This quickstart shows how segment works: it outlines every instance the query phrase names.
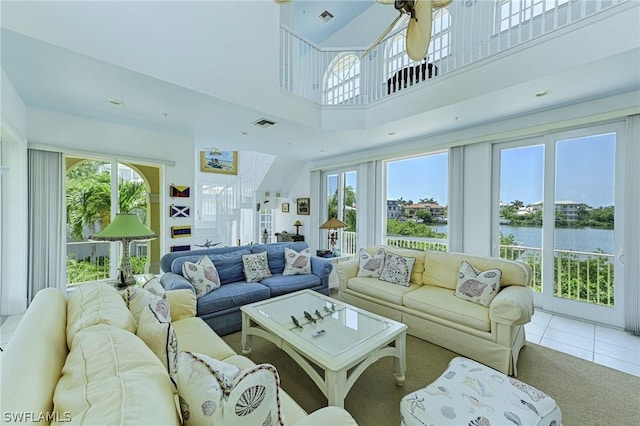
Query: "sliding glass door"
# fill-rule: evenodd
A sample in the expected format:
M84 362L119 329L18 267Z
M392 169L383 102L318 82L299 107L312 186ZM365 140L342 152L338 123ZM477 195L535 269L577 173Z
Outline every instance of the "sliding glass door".
M533 287L536 292L536 306L552 312L613 325L622 325L623 318L622 289L622 270L619 257L621 250L621 226L623 182L620 154L619 128L610 125L552 134L522 141L495 145L494 162L500 165L493 172L499 187L499 200L495 200L496 245L495 254L501 257L526 261L533 268Z

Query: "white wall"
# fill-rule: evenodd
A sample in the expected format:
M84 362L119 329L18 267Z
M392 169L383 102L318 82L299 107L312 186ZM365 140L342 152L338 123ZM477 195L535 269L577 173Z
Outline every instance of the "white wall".
M27 248L26 244L27 226L27 186L26 171L27 157L26 134L26 106L2 69L1 82L1 118L2 128L0 150L0 164L8 168L0 176L0 314L7 315L23 312L27 305Z

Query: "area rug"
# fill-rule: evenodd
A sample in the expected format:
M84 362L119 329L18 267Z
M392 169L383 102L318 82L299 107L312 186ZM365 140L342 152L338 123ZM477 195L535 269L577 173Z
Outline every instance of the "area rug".
M640 418L640 378L529 342L521 351L517 378L545 392L555 399L561 408L565 426L610 425L637 425ZM398 387L394 379L391 358L384 358L371 365L356 382L346 397L345 408L361 426L400 425L399 404L403 396L432 382L443 372L456 353L408 335L407 340L407 369L405 386ZM250 358L256 363L270 363L278 369L281 379L281 385L308 413L327 405L327 399L306 374L286 353L264 339L254 337ZM224 336L225 341L239 353L241 333Z

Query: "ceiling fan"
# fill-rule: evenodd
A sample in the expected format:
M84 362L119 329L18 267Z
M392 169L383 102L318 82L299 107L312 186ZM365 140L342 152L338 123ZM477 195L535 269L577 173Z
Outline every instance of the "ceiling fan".
M409 57L415 61L421 61L426 56L430 41L432 29L433 9L445 7L452 3L454 0L374 0L382 4L394 4L395 9L399 11L399 15L361 57L362 59L371 52L389 33L404 14L410 15L410 19L408 24L406 36L406 50ZM283 4L291 2L293 0L274 0L276 3Z
M453 2L453 0L374 0L382 4L394 4L395 9L399 11L399 15L361 57L363 58L373 50L389 33L404 14L410 15L410 19L407 27L406 36L406 50L409 57L415 61L420 61L426 57L431 37L432 28L433 10L447 6Z

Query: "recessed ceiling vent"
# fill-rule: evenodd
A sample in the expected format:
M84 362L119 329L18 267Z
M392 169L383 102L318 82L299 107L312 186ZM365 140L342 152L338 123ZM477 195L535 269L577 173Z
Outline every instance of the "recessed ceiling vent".
M276 124L276 122L263 118L253 122L252 124L259 127L266 128L272 126Z
M333 18L335 16L328 11L326 10L320 14L319 17L321 19L325 22L327 22Z

